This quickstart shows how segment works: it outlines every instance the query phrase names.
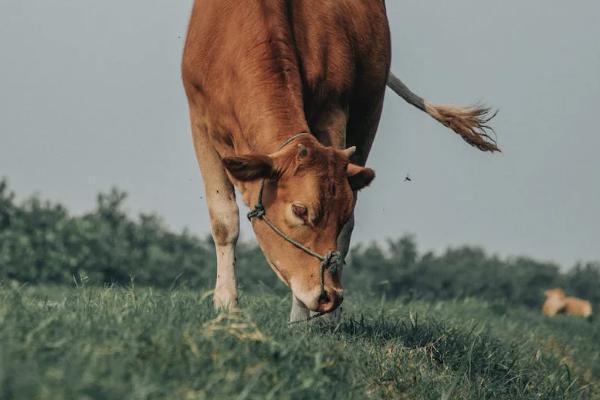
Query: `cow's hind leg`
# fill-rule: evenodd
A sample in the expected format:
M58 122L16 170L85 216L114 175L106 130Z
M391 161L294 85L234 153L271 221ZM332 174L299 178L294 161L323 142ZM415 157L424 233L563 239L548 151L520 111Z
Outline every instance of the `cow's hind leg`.
M322 144L339 148L346 148L346 132L348 120L348 107L343 101L320 105L317 112L312 116L310 126L311 130ZM346 258L349 248L350 240L354 224L354 217L353 214L344 226L337 240L337 250L341 252L343 259ZM337 324L340 320L342 311L341 307L321 317L319 321L331 324ZM293 302L291 316L301 315L302 310L297 309L302 306ZM309 313L314 316L317 313ZM307 309L305 314L309 314Z
M217 274L214 295L214 304L217 309L228 308L237 305L237 290L235 270L235 248L239 234L239 212L235 197L235 191L223 167L221 160L208 139L206 129L200 124L192 124L194 146L204 183L206 200L208 207L211 224L211 231L215 246L217 262Z

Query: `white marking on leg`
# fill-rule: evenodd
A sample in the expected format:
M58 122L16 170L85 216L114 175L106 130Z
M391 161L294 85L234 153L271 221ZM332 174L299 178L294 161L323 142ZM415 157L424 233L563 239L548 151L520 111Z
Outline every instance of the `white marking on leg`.
M301 302L292 294L292 305L290 315L290 322L298 322L307 320L309 317L309 310L305 307L303 303Z
M200 124L192 124L194 145L204 184L206 197L211 223L211 231L215 246L217 262L217 276L214 297L214 304L216 308L229 308L237 304L237 290L235 270L235 248L239 234L239 210L235 198L234 188L227 175L220 159L210 142L205 128Z

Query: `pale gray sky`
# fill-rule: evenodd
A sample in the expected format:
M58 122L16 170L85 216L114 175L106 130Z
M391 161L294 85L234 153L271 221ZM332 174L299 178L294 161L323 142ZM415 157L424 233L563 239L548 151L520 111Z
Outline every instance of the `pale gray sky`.
M414 91L435 102L471 103L480 100L501 110L494 123L504 154L491 156L468 147L459 138L388 92L382 123L368 164L379 172L375 183L360 196L355 241L379 240L414 232L422 249L442 250L453 245L478 244L499 255L526 255L570 265L578 260L600 260L600 128L600 2L594 0L563 1L559 0L434 0L387 1L393 39L393 69ZM22 197L37 191L79 213L92 208L96 192L116 185L130 193L130 211L157 211L173 228L189 227L194 232L205 235L209 228L201 181L192 150L185 97L180 82L179 65L191 0L151 0L0 0L0 173ZM243 221L244 238L252 238L251 229ZM412 183L402 182L407 172L414 178Z

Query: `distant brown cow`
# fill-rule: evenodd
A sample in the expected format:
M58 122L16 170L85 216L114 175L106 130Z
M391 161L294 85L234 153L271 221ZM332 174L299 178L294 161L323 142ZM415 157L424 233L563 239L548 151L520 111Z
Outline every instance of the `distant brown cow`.
M592 307L590 302L588 301L572 297L567 297L563 289L557 288L549 289L545 291L546 300L542 308L544 314L548 316L555 316L556 314L563 313L569 315L587 317L592 316Z
M217 257L217 276L214 300L216 307L227 307L236 303L235 248L239 230L239 214L234 187L240 192L245 204L255 208L249 216L260 246L273 270L291 288L293 295L292 321L306 319L310 311L325 313L335 310L342 301L341 271L354 224L353 213L357 191L369 185L376 173L364 166L378 127L387 83L405 99L460 134L463 139L482 150L495 151L497 147L486 133L487 109L435 106L412 93L404 84L390 74L390 36L384 1L380 0L195 0L185 46L182 67L183 81L188 99L194 146L203 178Z

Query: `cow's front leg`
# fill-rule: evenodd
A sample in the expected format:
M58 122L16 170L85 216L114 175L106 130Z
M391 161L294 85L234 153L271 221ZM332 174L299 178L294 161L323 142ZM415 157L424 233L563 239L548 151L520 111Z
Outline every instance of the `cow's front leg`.
M212 146L209 142L205 132L200 128L193 127L195 149L204 182L206 200L208 207L211 225L211 231L215 246L217 263L217 274L214 295L214 304L217 309L228 308L236 305L238 300L235 270L235 248L239 234L239 210L235 198L235 191L226 173L221 160Z
M214 296L214 304L217 309L225 308L229 308L236 305L238 300L235 267L235 248L239 233L239 211L235 199L235 193L233 188L214 190L214 195L207 198L211 223L211 232L215 245L217 264L217 272Z
M309 316L309 311L292 293L292 305L290 315L290 321L291 323L304 321L308 320Z

